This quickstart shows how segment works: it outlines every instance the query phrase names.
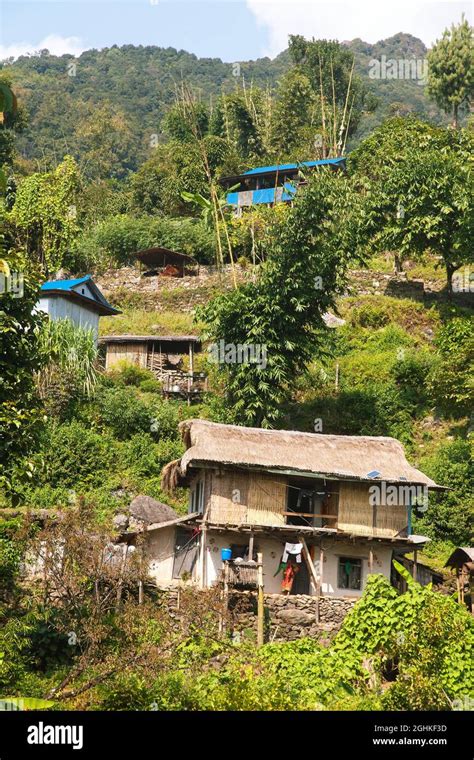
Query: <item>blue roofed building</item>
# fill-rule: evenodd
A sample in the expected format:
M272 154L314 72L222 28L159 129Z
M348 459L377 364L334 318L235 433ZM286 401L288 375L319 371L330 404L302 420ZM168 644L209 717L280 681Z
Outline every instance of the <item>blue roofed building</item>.
M94 282L91 276L87 275L81 278L49 281L41 285L38 309L48 314L52 320L67 319L71 320L74 324L83 328L92 330L97 340L100 316L106 316L121 313L111 306Z
M224 188L230 190L227 194L227 203L235 208L236 213L241 213L242 208L260 204L271 205L277 202L291 202L294 198L298 188L305 181L304 176L307 171L312 171L318 167L326 166L333 170L345 169L345 158L341 157L294 163L283 164L271 166L257 167L238 175L222 177L219 182Z

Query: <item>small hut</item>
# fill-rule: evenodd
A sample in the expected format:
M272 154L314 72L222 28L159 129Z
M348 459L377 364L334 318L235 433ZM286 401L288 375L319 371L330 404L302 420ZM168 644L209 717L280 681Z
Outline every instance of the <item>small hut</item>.
M157 246L139 251L134 256L147 268L143 275L148 276L159 274L167 276L182 277L186 274L193 275L198 273L198 263L194 258L186 254L168 249L160 246Z
M111 306L93 281L90 275L80 278L65 280L57 280L46 282L41 286L37 309L49 315L50 320L69 319L72 323L79 327L92 330L96 341L98 336L100 316L109 316L119 314L119 310Z
M202 372L195 372L194 362L196 353L201 351L201 339L194 335L107 335L100 338L99 343L105 356L105 369L110 370L119 362L126 361L150 370L162 384L163 394L167 397L183 397L189 400L199 397L207 388L206 374Z
M458 596L458 601L461 605L465 603L470 607L472 615L474 612L474 547L457 547L450 556L444 566L455 570Z

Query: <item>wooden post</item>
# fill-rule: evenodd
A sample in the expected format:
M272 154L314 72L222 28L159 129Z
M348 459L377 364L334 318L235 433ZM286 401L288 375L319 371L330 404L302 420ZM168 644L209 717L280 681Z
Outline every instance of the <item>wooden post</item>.
M320 615L319 605L321 592L320 581L320 577L318 577L307 546L306 541L303 535L298 536L299 543L301 543L303 548L303 553L316 594L316 622L319 623Z
M257 558L257 576L258 594L257 605L258 603L257 612L257 646L260 647L264 644L264 592L263 569L263 557L262 553L258 553Z
M249 543L249 545L248 556L250 562L253 559L254 541L254 534L250 532Z
M205 589L205 569L206 561L205 563L206 540L206 536L207 530L204 524L201 527L201 535L200 558L200 580L199 585L200 589Z
M460 572L458 567L456 570L456 581L457 591L458 603L461 604L461 593L460 576Z
M369 573L372 574L373 572L373 550L371 547L369 550Z
M141 604L143 603L143 581L140 579L138 583L138 603Z
M224 565L223 597L221 598L223 599L221 619L220 631L225 634L226 628L228 607L229 587L229 562L225 560Z
M417 549L414 549L413 556L413 578L416 582L417 578L417 572L418 570L417 565L418 553Z
M119 610L121 600L123 584L123 577L127 556L128 549L128 545L124 542L122 549L122 557L120 567L120 574L118 583L117 587L116 598L116 610Z
M190 342L189 347L189 355L190 371L192 375L194 372L194 349L193 344L194 343Z

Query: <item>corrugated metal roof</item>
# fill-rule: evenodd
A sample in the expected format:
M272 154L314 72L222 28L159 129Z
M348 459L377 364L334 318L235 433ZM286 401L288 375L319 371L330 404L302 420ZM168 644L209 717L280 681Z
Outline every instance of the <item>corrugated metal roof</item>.
M58 290L71 291L74 287L92 280L91 274L80 278L75 279L63 280L49 281L44 283L41 287L41 291Z
M339 158L325 159L313 161L308 161L297 163L292 163L270 166L258 167L244 172L242 176L246 176L260 174L278 172L282 172L290 170L296 170L301 167L309 167L309 168L326 165L337 165L342 163L346 160L343 156Z
M121 312L116 309L108 302L92 279L91 274L80 278L48 281L41 286L40 291L40 298L54 297L59 296L73 300L78 300L103 315L113 315ZM81 293L77 288L82 284L87 284L89 291L88 293Z

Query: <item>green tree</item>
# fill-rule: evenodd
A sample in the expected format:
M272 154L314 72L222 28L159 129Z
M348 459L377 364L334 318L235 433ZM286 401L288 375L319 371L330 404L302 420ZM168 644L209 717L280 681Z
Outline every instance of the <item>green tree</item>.
M446 268L449 292L451 292L453 273L471 260L469 238L472 234L473 215L472 210L472 175L470 168L474 146L472 133L464 128L455 132L450 129L435 127L413 116L389 119L374 131L349 157L348 168L369 200L365 228L370 247L378 251L394 251L396 268L400 267L403 256L416 256L430 251L441 257Z
M253 165L262 160L271 148L270 130L271 108L271 100L268 93L257 87L252 86L248 88L238 88L234 92L221 95L217 101L213 110L209 126L210 133L224 139L230 150L234 150L241 161L248 165Z
M322 314L335 305L335 297L343 290L349 261L359 250L358 230L362 212L359 196L354 195L350 184L344 176L336 176L322 170L312 177L304 192L299 193L294 207L286 217L284 223L276 225L262 244L269 258L262 266L258 280L240 287L230 294L220 295L203 309L199 316L207 323L210 336L218 346L220 341L236 349L240 345L249 345L260 351L260 360L226 363L225 356L216 356L225 375L226 405L238 423L267 427L273 425L281 412L281 406L291 393L294 380L317 350L322 351L325 345L325 327Z
M3 71L0 77L0 167L5 166L10 166L13 160L15 149L15 138L16 134L24 130L26 126L26 117L24 109L18 106L16 96L12 88L12 81Z
M452 115L452 123L454 128L458 128L459 112L464 107L468 108L474 93L474 49L473 30L464 16L458 25L452 25L450 30L446 29L441 39L437 41L428 54L429 71L428 76L428 93L445 112Z
M474 505L473 489L474 481L472 450L472 439L458 439L442 443L437 450L424 458L421 465L426 472L439 483L449 484L449 491L431 494L429 508L421 518L415 519L416 532L423 533L433 538L451 542L456 545L472 545L473 533Z
M400 257L430 252L442 258L446 271L448 293L451 297L453 275L455 271L474 260L472 245L474 217L472 176L463 153L452 149L440 150L433 149L424 151L413 151L395 166L384 172L378 185L373 188L372 243L380 250L396 250Z
M436 339L436 360L428 377L428 382L432 397L442 410L446 413L456 417L470 414L473 407L474 397L474 379L473 375L474 353L474 336L472 328L472 320L471 316L450 318L437 334Z
M323 143L322 149L324 158L328 153L340 154L347 137L354 133L360 120L365 104L367 90L361 79L354 72L354 54L348 47L333 40L307 40L300 35L290 35L289 51L292 62L310 81L313 91L319 102L319 117L322 131Z
M310 81L298 68L294 67L280 81L272 113L272 140L276 159L280 161L299 160L305 160L314 155L316 133L320 125L320 118L316 108L316 97Z

